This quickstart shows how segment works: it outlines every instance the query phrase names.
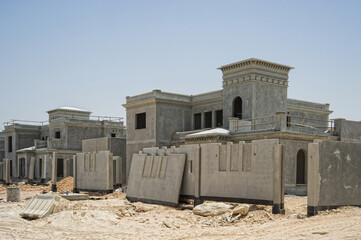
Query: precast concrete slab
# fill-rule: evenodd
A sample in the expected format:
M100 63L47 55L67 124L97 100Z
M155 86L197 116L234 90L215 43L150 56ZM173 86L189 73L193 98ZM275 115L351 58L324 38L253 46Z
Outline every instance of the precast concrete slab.
M127 189L127 198L131 201L139 201L148 203L161 204L171 206L176 206L178 203L186 157L186 154L172 154L168 156L148 156L145 154L134 154L133 156Z
M87 194L74 193L70 193L68 194L60 194L60 196L70 201L89 200L87 199L89 199L89 195Z
M58 205L59 201L59 197L55 195L41 195L37 194L29 201L25 207L25 208L20 214L21 217L26 218L33 219L42 218L47 216L53 213L54 208Z

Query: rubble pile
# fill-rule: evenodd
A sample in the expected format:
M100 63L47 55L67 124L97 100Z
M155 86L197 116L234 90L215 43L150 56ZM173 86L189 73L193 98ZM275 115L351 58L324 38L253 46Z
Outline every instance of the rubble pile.
M73 177L69 176L71 177L67 177L56 183L58 193L59 192L66 192L68 189L71 194L73 191Z

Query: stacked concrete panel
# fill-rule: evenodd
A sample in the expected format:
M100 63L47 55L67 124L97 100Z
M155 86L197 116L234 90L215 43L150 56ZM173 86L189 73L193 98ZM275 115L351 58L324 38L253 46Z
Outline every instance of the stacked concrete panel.
M361 206L361 180L360 176L361 170L361 143L328 141L321 141L309 144L308 149L309 153L308 164L308 216L316 215L318 211L330 209L345 205L356 206Z
M186 155L184 154L172 154L168 156L160 156L141 154L134 154L130 171L127 189L127 198L132 201L140 201L150 203L162 204L172 206L176 206L178 203L181 186Z
M179 194L183 197L192 198L196 200L213 200L264 204L273 205L273 213L280 213L284 212L283 161L283 147L276 138L272 140L258 140L251 143L240 142L236 144L230 143L223 145L219 143L213 143L197 145L183 145L178 148L145 148L140 154L134 154L131 168L127 196L131 200L146 199L147 202L161 203L169 205L178 203ZM160 175L155 169L163 170L161 160L177 154L184 155L185 164L178 163L171 166L167 165L165 173L174 178L167 181L161 181L155 177ZM182 184L178 195L178 186L173 183L180 180ZM164 189L172 188L172 194L165 194ZM173 200L168 200L171 195Z
M74 192L83 191L88 191L113 192L113 154L108 151L100 151L98 152L86 152L78 153L74 158L73 164L74 164L73 171L74 169Z

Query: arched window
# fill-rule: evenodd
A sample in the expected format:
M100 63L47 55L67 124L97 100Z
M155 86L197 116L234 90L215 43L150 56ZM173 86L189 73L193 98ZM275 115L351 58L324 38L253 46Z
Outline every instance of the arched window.
M242 119L242 99L240 97L236 97L233 102L233 117L238 117L236 118Z
M306 171L307 173L306 164L306 157L305 150L302 149L298 151L297 156L297 165L296 184L306 184L306 176L307 178Z

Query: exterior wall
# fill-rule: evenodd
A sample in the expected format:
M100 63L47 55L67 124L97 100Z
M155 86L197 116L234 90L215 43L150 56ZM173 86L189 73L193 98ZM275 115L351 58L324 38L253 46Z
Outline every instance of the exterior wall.
M0 163L4 157L5 159L5 141L4 137L0 131Z
M114 157L118 155L121 159L121 165L117 171L120 173L120 184L125 184L126 182L126 142L124 138L116 138L102 137L104 138L99 138L83 140L82 143L82 152L89 152L110 151L113 155Z
M74 188L75 191L83 190L111 192L113 191L113 154L108 151L99 151L101 152L83 153L77 153L74 163L76 171L74 178L76 178Z
M339 136L340 136L341 141L356 142L361 142L361 122L352 121L348 121L344 119L336 119L335 122L335 134Z
M299 195L307 195L307 185L296 185L297 167L297 155L300 150L305 150L306 156L306 170L307 168L307 160L308 144L311 141L282 140L279 142L284 145L284 172L285 192L286 194Z
M157 127L156 120L156 112L157 112L155 103L147 105L131 108L127 108L127 131L126 138L127 146L126 153L127 151L126 158L126 175L128 180L132 157L133 153L137 153L146 147L157 147L156 130L157 132L156 125ZM146 112L146 129L136 129L136 114Z
M156 169L160 169L151 164L157 159L161 159L174 154L183 154L186 156L181 189L179 194L185 197L206 200L213 200L254 203L273 205L275 214L283 211L283 172L282 168L283 164L283 148L278 139L270 139L268 140L258 140L247 143L241 142L234 144L230 142L225 145L218 143L212 143L197 145L184 145L177 148L149 148L143 149L143 154L136 154L132 156L139 161L135 171L132 164L131 171L140 178L144 177L144 172L153 172L148 168ZM141 185L140 180L134 177L129 177L129 182L133 187ZM143 192L148 190L144 189L139 192L131 197L140 196ZM159 198L159 196L151 196L159 202L164 198ZM168 188L173 186L170 182L162 188ZM175 174L173 169L165 174ZM154 183L153 178L147 180ZM147 165L145 161L149 162Z
M10 126L6 126L3 132L5 143L5 158L9 159L12 163L12 167L11 171L13 177L19 177L18 164L16 153L17 150L34 146L34 140L39 139L40 135L40 127L36 126L26 125L15 124ZM12 152L9 152L8 144L12 144ZM8 142L10 135L12 138L12 143Z
M216 125L216 111L219 110L223 110L223 102L222 100L218 102L212 102L208 103L198 104L195 103L192 109L192 114L191 118L192 120L191 125L192 123L192 129L194 129L194 114L201 113L202 115L202 119L201 128L205 128L205 115L204 117L205 112L207 112L211 111L212 113L212 128L218 127ZM223 123L224 125L224 120Z
M156 106L156 142L158 147L169 146L171 140L174 132L179 132L191 130L191 118L192 120L191 112L191 108L187 106L178 105L174 104L162 103L158 103Z
M309 174L308 181L308 216L316 215L318 210L324 210L346 205L355 206L361 206L361 180L360 176L361 168L361 143L325 141L320 141L318 142L309 144L309 161L308 170Z
M292 99L287 99L287 116L289 116L291 125L286 130L310 133L324 132L328 129L329 125L327 121L329 121L329 114L333 113L329 109L329 104L321 104ZM306 127L300 127L304 125Z

